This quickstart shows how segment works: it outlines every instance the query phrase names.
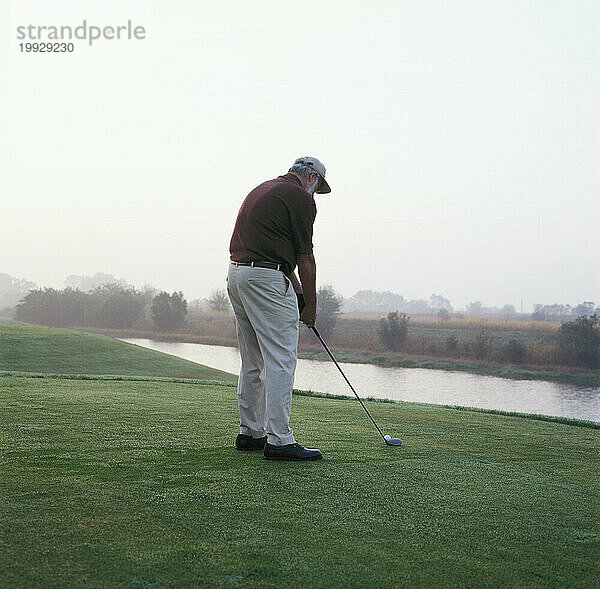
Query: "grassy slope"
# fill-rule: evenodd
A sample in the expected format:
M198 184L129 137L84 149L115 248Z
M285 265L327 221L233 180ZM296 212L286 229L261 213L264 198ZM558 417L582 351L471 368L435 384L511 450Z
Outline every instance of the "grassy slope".
M70 330L47 327L16 322L0 322L0 370L43 372L78 374L123 374L153 376L174 376L206 379L232 382L235 378L230 374L172 356L115 340L101 335L83 333Z
M599 470L600 434L595 429L410 404L377 403L372 408L384 431L405 438L405 448L387 448L376 436L357 403L350 400L294 397L293 423L300 441L322 448L326 460L310 464L269 463L255 453L238 453L232 448L238 417L233 386L170 382L139 382L13 377L0 378L3 423L1 528L5 531L0 559L0 586L214 586L307 587L462 586L535 587L598 586L600 582L600 483Z

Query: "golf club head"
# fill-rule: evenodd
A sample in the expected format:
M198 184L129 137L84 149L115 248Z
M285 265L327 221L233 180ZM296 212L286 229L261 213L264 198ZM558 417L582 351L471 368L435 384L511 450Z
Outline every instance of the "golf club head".
M384 436L386 444L392 446L401 446L403 442L401 439L397 438L391 438L388 434Z

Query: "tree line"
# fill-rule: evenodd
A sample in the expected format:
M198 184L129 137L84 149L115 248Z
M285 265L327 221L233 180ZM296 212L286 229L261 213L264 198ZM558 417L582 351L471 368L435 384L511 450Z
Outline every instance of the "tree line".
M575 305L556 303L549 305L535 304L533 313L518 313L514 305L506 304L500 307L486 307L479 301L470 302L463 311L456 310L448 299L439 294L433 294L427 299L408 300L398 293L387 291L360 290L352 296L346 299L336 295L341 304L340 311L348 313L352 312L385 314L396 311L412 315L436 315L442 319L467 315L498 315L523 319L558 321L583 315L590 317L593 314L600 315L600 307L589 301ZM32 282L0 273L0 311L9 311L32 290L43 290ZM125 280L106 273L97 273L92 276L69 275L64 282L65 287L86 292L109 285L117 285L125 289L135 288ZM207 310L225 311L231 309L226 291L222 287L212 291L208 298L196 299L190 302L188 306L202 311ZM156 292L151 286L145 286L140 292Z
M129 329L137 327L146 319L152 319L155 328L160 331L179 329L184 326L188 315L188 304L182 292L169 293L165 291L158 292L150 287L141 290L115 282L95 287L87 292L77 288L67 287L61 290L49 287L31 289L15 307L15 318L20 321L57 327L94 327L116 329ZM318 317L319 327L325 336L332 334L343 300L329 285L318 288ZM214 311L226 311L231 309L227 293L224 289L215 289L207 300L208 309Z
M126 329L135 327L148 316L152 319L156 328L161 331L183 327L188 312L187 303L182 292L169 293L149 288L141 291L118 283L112 283L96 287L87 292L69 287L63 289L43 288L30 290L15 307L15 318L20 321L57 327L93 327L117 329Z
M115 329L130 329L146 325L150 319L157 331L175 330L184 327L188 314L188 304L182 292L159 292L150 287L139 290L121 283L112 283L95 287L88 292L69 287L59 290L52 288L31 289L16 306L16 320L58 327L93 327ZM583 313L572 321L563 322L558 331L555 362L566 365L593 368L600 367L600 315ZM532 352L531 343L515 338L506 341L499 340L482 328L475 336L468 339L450 333L442 343L444 350L440 350L438 345L427 353L437 355L441 352L453 357L471 357L479 360L511 362L517 364L526 363ZM393 352L414 353L412 341L409 337L409 314L393 311L378 321L377 336L382 347ZM329 284L318 288L317 326L326 339L333 334L344 300ZM219 311L231 310L225 289L216 289L207 300L209 309ZM594 308L588 305L583 310L589 312Z

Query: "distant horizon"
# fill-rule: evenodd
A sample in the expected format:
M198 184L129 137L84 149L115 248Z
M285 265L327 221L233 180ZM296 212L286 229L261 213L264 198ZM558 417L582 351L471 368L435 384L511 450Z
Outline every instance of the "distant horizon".
M404 293L388 289L360 288L349 295L340 292L333 283L332 286L338 295L342 296L345 301L353 297L361 291L370 291L378 293L389 293L402 296L407 302L416 301L428 301L432 295L439 295L449 300L454 308L454 312L465 312L470 303L480 302L483 308L500 310L505 305L513 305L517 313L531 314L536 304L548 305L557 304L569 305L573 307L589 302L593 303L595 307L600 306L600 301L589 299L578 301L553 300L549 302L536 301L526 308L521 309L521 303L508 301L498 304L489 304L480 298L474 298L459 306L442 292L431 293L421 297L407 297ZM195 301L207 299L213 291L219 288L226 289L225 285L209 288L205 293L198 296L190 295L184 290L180 288L164 289L147 281L140 283L135 283L122 276L116 276L109 272L99 272L92 274L68 274L61 283L48 284L40 283L26 277L14 276L0 270L0 274L8 274L12 279L23 280L34 283L36 288L52 288L61 290L67 287L66 283L68 278L72 277L93 279L97 274L112 276L116 282L122 281L139 291L143 290L145 286L161 291L171 292L182 291L188 303ZM327 283L318 284L317 288L328 285Z

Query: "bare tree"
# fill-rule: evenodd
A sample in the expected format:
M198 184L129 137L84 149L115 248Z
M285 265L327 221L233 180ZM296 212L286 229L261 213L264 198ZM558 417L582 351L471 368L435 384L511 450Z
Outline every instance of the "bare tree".
M208 304L210 309L216 311L226 311L230 309L230 302L227 294L224 289L216 289L212 291L212 292L208 300Z

